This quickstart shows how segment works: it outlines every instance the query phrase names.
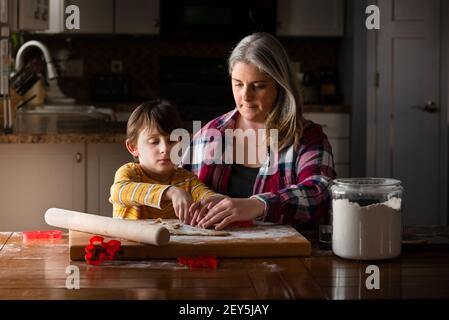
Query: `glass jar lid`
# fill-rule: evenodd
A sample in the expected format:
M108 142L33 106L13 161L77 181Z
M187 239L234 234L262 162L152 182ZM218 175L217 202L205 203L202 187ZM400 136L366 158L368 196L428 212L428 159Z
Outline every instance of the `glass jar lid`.
M402 190L401 181L396 179L388 178L379 178L370 177L366 178L351 178L335 179L332 184L331 189L334 193L348 192L365 193L367 192L372 193L380 193L389 192L395 190Z
M344 187L350 187L354 188L361 187L359 188L368 187L392 187L401 185L401 181L396 179L388 178L379 178L369 177L367 178L345 178L337 179L333 180L333 184Z

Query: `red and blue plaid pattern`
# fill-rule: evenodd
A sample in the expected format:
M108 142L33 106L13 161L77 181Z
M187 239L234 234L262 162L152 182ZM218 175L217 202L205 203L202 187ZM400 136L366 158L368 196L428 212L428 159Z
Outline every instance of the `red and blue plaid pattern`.
M265 210L262 220L267 221L298 226L306 224L316 224L319 219L328 215L330 208L330 194L329 185L336 175L331 147L326 136L323 132L321 126L307 120L304 124L303 135L299 146L291 146L278 153L277 168L274 173L268 174L268 164L263 164L256 179L253 191L253 197L265 202ZM210 137L204 134L207 130L221 133L222 145L224 146L225 129L235 129L238 112L236 109L215 119L206 124L202 129L194 135L189 151L184 156L182 166L197 175L201 181L214 191L224 194L228 194L228 185L232 164L223 163L211 163L211 161L204 161L204 150L211 147ZM222 156L225 160L224 148L221 149ZM218 142L214 133L214 143Z

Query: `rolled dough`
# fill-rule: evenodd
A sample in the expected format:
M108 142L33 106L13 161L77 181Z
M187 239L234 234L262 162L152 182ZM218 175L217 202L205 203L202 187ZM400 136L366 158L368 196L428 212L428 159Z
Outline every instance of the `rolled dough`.
M168 229L171 235L182 236L212 236L216 237L227 236L231 235L228 231L211 230L199 228L183 224L178 221L165 221L160 218L155 220L154 224L159 224L163 226Z

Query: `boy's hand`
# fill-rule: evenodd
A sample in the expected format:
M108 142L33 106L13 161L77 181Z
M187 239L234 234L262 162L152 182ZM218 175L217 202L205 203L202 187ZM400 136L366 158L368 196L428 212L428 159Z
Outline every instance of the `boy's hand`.
M191 226L196 226L201 219L206 215L209 209L210 209L216 204L222 200L223 199L228 197L220 194L216 194L200 201L194 203L190 206L189 211L189 216L187 219L187 223L193 225Z
M166 190L166 198L172 201L172 204L176 215L182 223L187 223L187 219L189 218L189 208L192 204L193 200L190 194L179 188L172 186Z

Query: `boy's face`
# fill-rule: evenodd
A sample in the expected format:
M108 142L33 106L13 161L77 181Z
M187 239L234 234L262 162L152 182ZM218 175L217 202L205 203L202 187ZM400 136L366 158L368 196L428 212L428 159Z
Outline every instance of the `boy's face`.
M150 130L146 129L142 130L139 134L136 146L128 141L126 142L129 151L133 156L138 158L140 164L146 173L157 179L167 179L175 167L175 166L170 159L170 153L172 148L178 142L169 140L169 135L162 135L156 128L151 128Z

